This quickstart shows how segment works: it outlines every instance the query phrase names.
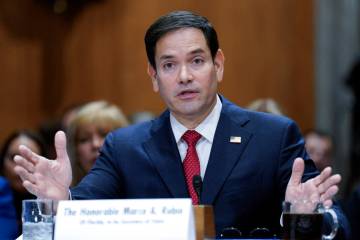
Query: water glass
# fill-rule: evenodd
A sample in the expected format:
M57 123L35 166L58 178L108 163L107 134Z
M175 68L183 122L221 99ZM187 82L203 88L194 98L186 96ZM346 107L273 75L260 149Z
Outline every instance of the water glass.
M54 204L52 200L38 199L31 200L22 200L22 213L23 235L23 240L53 240L54 220Z
M324 207L321 202L301 201L295 201L291 202L283 202L283 220L284 234L283 238L287 240L332 240L336 235L338 228L338 219L336 213L333 209ZM329 214L332 218L332 224L331 222L332 230L329 235L324 235L323 228L324 214Z

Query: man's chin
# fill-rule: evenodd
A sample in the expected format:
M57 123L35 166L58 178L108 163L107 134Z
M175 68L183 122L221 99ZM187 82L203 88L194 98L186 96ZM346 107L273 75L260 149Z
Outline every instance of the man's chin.
M195 116L199 114L199 107L193 102L192 102L188 104L181 104L183 105L179 108L178 108L176 112L180 115L185 116Z

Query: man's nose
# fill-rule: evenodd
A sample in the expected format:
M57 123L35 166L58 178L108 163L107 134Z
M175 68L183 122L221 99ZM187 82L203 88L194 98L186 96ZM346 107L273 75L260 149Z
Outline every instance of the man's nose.
M179 82L183 84L186 84L192 81L193 81L193 76L191 72L192 71L189 71L188 67L184 64L185 65L181 66L179 74Z

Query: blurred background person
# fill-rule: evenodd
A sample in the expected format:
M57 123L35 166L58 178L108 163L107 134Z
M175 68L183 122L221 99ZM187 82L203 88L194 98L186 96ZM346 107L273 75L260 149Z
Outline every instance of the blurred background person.
M75 118L76 114L78 111L84 104L85 103L76 103L78 104L73 104L66 107L63 111L61 115L61 120L60 118L61 125L61 129L65 132L67 132L68 128L69 128L70 124L73 120Z
M78 109L78 110L74 115L69 123L69 127L67 131L68 141L68 152L72 164L73 178L72 185L76 185L90 170L98 157L100 148L103 144L106 135L111 131L117 128L128 126L128 121L123 113L116 105L103 101L95 101L84 105Z
M129 118L131 124L135 124L143 122L149 121L155 118L156 116L155 114L149 111L139 111L130 115Z
M46 148L47 153L49 158L51 159L55 159L56 157L56 153L54 145L54 137L56 132L60 130L62 130L60 121L57 119L47 119L38 126L37 130L41 137L44 141Z
M305 142L305 147L310 157L314 162L317 168L321 171L328 166L332 166L332 161L333 143L332 139L330 135L324 132L317 130L310 130L305 132L304 136Z
M64 109L64 110L60 115L60 117L56 118L47 119L46 121L42 122L38 128L39 133L44 141L46 146L47 152L49 158L52 159L56 158L56 153L55 149L54 142L55 133L60 130L67 132L69 127L70 123L76 115L77 111L80 109L83 104L73 104Z
M67 132L70 123L75 116L77 111L81 108L82 104L72 104L65 108L63 112L60 115L60 117L52 119L48 119L41 123L38 128L38 131L45 143L47 148L48 157L51 159L55 159L56 157L56 153L54 145L54 137L56 132L60 130Z
M13 199L10 187L6 179L0 176L0 231L0 239L15 239L19 234L18 227L16 219L16 213L15 208L13 204Z
M41 137L37 133L27 130L20 130L15 132L8 136L4 143L0 153L0 175L4 176L9 182L13 195L13 200L16 211L17 220L20 232L21 230L21 220L22 200L26 199L30 199L36 197L31 194L23 187L22 182L19 176L14 172L15 163L13 160L14 156L18 154L18 149L20 145L25 145L37 154L47 156L46 146L43 141Z
M283 115L282 111L278 103L274 100L270 98L266 98L262 99L259 99L255 100L248 105L247 108L250 110L261 112L270 113L278 115Z

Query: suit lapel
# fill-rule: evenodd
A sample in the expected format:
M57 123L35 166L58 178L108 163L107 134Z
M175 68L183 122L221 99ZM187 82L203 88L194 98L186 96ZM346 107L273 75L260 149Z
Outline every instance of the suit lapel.
M148 154L152 163L157 170L167 188L174 198L184 198L189 197L187 189L183 172L182 164L175 139L172 132L170 124L169 116L169 112L167 111L157 120L156 120L152 128L152 136L149 140L144 143L144 147Z
M223 99L223 108L215 134L211 152L203 182L202 203L207 204L212 204L227 178L236 164L240 159L242 154L248 143L252 135L251 133L242 128L249 120L244 112L239 114L239 108L229 102L225 99ZM240 137L242 142L238 143L238 139L234 142L230 142L231 136ZM233 107L237 107L236 111L232 112Z

